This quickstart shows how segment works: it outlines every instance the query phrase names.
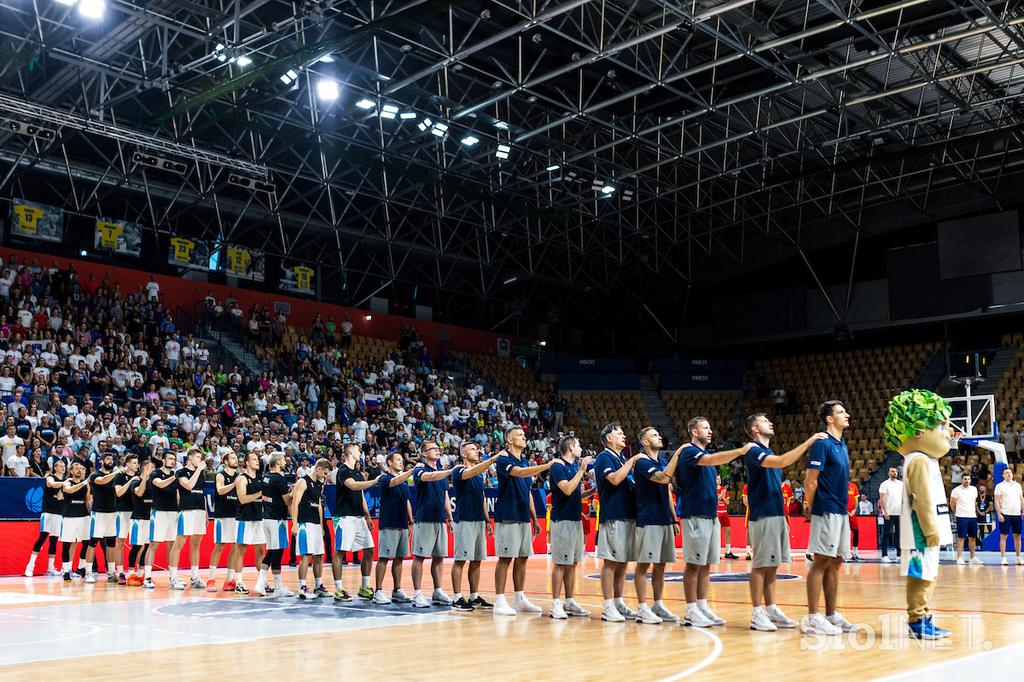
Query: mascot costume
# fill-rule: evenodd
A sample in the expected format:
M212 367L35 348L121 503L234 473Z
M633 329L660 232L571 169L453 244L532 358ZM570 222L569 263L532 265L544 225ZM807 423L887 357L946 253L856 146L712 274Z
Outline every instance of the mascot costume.
M929 602L934 591L938 571L940 547L953 543L949 509L938 460L956 446L956 440L949 422L951 407L945 399L930 391L915 389L900 393L889 402L885 423L886 446L902 455L905 481L900 521L902 558L901 575L906 576L906 593L909 633L915 639L937 639L948 636L950 631L935 626L929 611Z

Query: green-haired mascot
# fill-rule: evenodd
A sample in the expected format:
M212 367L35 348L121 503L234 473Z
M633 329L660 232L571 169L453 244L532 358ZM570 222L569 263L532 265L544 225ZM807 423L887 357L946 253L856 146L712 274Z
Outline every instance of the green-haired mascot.
M950 631L935 626L928 605L934 589L938 571L940 546L953 543L950 515L938 460L955 447L957 441L949 422L951 407L946 400L931 391L915 389L899 393L889 403L884 425L887 447L898 452L903 458L905 484L900 522L901 534L900 543L902 551L901 574L907 577L906 591L908 623L911 636L920 639L936 639L950 635Z

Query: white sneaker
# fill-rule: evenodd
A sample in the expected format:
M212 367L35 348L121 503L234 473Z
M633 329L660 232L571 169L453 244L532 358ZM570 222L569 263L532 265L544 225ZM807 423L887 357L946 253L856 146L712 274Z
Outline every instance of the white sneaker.
M655 603L652 609L653 613L667 622L678 623L680 619L677 615L673 613L661 604Z
M94 573L90 572L86 574L85 579L85 583L96 583L96 576Z
M621 599L617 599L614 603L616 609L625 619L635 620L637 616L636 612L630 609L626 603Z
M892 559L890 559L887 555L883 555L880 559L881 563L892 563Z
M400 587L392 591L391 598L393 602L398 603L411 603L412 599L407 595L401 587Z
M267 594L265 582L258 580L252 589L251 593L258 596L266 596ZM173 588L173 582L172 587L174 590L179 588ZM180 589L184 589L183 585Z
M575 617L585 617L589 618L591 615L590 611L585 609L574 600L567 600L564 604L564 609L567 615Z
M704 606L703 607L698 604L698 608L713 624L717 626L726 624L726 620L720 617L711 610L710 607Z
M556 600L552 602L550 613L550 618L561 620L568 619L568 615L560 600Z
M1017 555L1016 560L1016 564L1019 565L1024 565L1024 556L1020 555Z
M851 623L844 618L840 612L836 611L831 615L825 618L833 625L841 629L842 632L851 632L857 629L857 626Z
M638 608L637 615L635 618L636 622L644 624L660 624L664 621L653 612L649 606L645 604L641 604Z
M966 565L966 561L961 557L958 557L956 561L956 565L961 566L962 566Z
M62 572L54 568L55 569L48 569L46 573L47 576L52 576L50 577L58 576L62 576Z
M602 609L601 619L604 621L613 622L625 622L626 619L613 604L609 605L605 605Z
M776 605L773 605L765 608L765 612L770 622L780 628L793 628L797 627L798 623L784 614Z
M778 626L772 622L765 609L758 608L753 610L749 626L751 630L770 632L778 630ZM686 615L689 616L689 608ZM706 619L701 612L701 616Z
M1004 556L1003 556L1000 561L1000 565L1005 566L1009 565L1008 559Z
M372 598L371 603L378 605L384 605L391 604L392 602L391 598L385 594L382 590L376 590Z
M494 604L492 611L494 615L505 616L515 616L517 612L508 602L504 595L497 595Z
M144 582L142 586L145 589L149 589L151 590L157 588L152 578L145 578Z
M172 580L169 584L169 589L179 591L185 590L185 584L179 580Z
M704 612L695 605L692 606L688 605L685 610L682 625L704 628L712 627L714 624L704 613ZM751 625L753 628L753 618ZM773 626L771 629L775 629Z
M980 558L976 557L970 559L970 564L975 565L983 565L984 563Z
M420 592L416 592L412 599L412 606L415 608L429 608L431 604L429 600Z
M276 588L274 595L276 597L292 597L296 594L283 585Z
M542 609L539 607L532 604L525 596L515 598L512 604L512 608L519 613L542 613Z
M442 605L447 605L449 606L453 604L453 600L445 593L443 589L435 589L432 594L432 598L431 600L433 604Z
M26 568L26 569L24 573L24 577L30 578L34 576L34 565L29 564Z
M800 628L802 633L812 635L837 635L842 633L841 629L833 624L820 613L815 613L804 617Z

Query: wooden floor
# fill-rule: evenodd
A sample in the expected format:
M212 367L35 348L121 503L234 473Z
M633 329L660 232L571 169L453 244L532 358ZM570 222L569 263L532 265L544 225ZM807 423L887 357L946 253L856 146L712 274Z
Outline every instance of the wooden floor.
M747 585L742 576L750 564L741 560L723 563L721 581L712 584L711 603L730 624L713 630L604 623L597 618L600 601L596 559L587 558L578 575L578 600L594 611L592 620L553 621L547 617L548 557L542 556L530 560L527 595L546 610L543 616L496 617L487 612L414 611L410 608L377 609L358 599L346 606L327 600L301 604L292 599L251 599L219 594L169 593L166 574L157 574L158 590L63 582L53 578L4 578L0 587L0 679L144 679L224 680L236 673L247 680L342 674L361 680L508 679L605 679L651 680L706 679L723 675L753 675L760 680L810 680L825 670L841 676L835 679L871 679L913 672L915 680L950 679L960 658L983 656L989 660L971 662L974 671L988 673L1003 664L1018 666L1024 659L1024 567L943 565L934 601L937 622L955 633L947 644L925 648L903 636L904 583L895 564L847 564L840 587L841 610L849 620L869 627L861 636L830 639L827 643L790 631L750 632ZM788 569L795 578L780 582L778 603L793 619L805 615L805 564L801 558ZM682 583L668 584L668 606L682 614ZM345 569L345 586L354 594L359 572L354 565ZM492 584L493 562L484 565L484 586ZM286 570L287 582L295 589L295 572ZM407 563L405 587L412 594Z

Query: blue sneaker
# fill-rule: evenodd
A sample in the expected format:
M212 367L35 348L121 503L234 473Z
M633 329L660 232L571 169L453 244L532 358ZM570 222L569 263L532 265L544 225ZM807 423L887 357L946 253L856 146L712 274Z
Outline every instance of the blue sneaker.
M913 623L908 623L910 637L914 639L925 640L935 640L939 639L943 636L936 633L931 623L930 619L923 618L918 621Z
M926 619L927 623L931 628L934 633L940 637L948 637L951 635L951 631L947 629L942 628L935 625L933 621L933 616L929 615Z

